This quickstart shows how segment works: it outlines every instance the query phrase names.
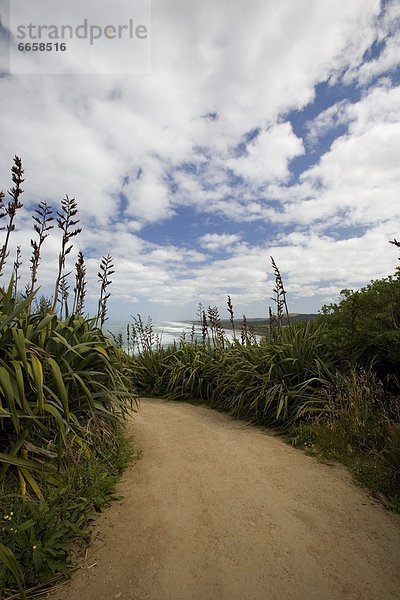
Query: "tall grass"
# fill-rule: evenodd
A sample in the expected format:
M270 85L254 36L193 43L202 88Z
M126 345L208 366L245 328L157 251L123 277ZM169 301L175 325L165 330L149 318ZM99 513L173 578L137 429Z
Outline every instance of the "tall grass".
M137 355L132 360L132 377L139 392L169 396L178 399L198 399L238 417L242 417L257 423L286 425L299 419L314 403L323 388L330 385L333 376L330 366L330 349L323 343L322 326L309 322L304 327L290 324L286 293L279 268L271 257L275 280L275 292L276 314L273 318L274 324L268 336L258 341L249 327L244 314L239 338L236 334L233 304L230 295L227 301L228 314L233 333L233 341L228 339L222 327L218 307L209 307L206 311L200 303L198 313L201 332L201 341L192 339L190 343L183 339L166 350L153 343L154 337L151 326L143 324L141 318L135 319L133 330L139 342ZM283 326L282 319L285 314L288 326Z
M136 408L137 400L128 371L127 357L120 348L105 336L97 323L103 324L106 317L112 260L111 256L103 257L100 268L103 275L98 318L82 317L86 289L84 255L79 253L76 268L74 305L71 313L68 306L68 275L66 265L73 246L71 240L80 233L77 202L67 196L61 202L61 210L57 212L57 225L63 232L55 279L53 299L36 299L38 275L42 246L52 227L51 208L41 202L33 217L37 239L31 241L32 251L30 277L23 294L17 294L21 254L18 248L12 275L8 285L0 286L0 492L8 497L16 499L14 504L22 507L31 506L32 516L18 530L22 540L40 525L35 521L42 519L48 527L43 536L56 541L62 533L60 511L64 510L61 500L53 502L53 521L40 512L50 496L54 498L54 492L68 472L76 468L76 457L83 453L88 460L98 454L103 430L118 433L119 424L130 411ZM4 270L16 224L17 211L23 206L20 201L24 172L21 159L15 157L12 172L13 186L9 192L11 200L4 206L4 193L0 192L0 219L6 218L5 238L0 247L0 276L4 276ZM24 585L30 581L25 560L23 571L16 559L24 554L18 543L5 545L3 533L0 545L0 586L10 585L12 577L24 598ZM59 556L57 542L49 543L49 552L58 557L56 563L60 567L62 556L69 555L64 546ZM35 565L35 577L46 578L49 574L44 561ZM8 518L1 525L2 532L7 532ZM82 516L87 509L78 501Z
M96 427L90 422L91 451L90 455L71 438L67 461L68 467L61 470L57 478L57 485L49 483L44 485L44 499L39 500L14 494L11 489L6 489L0 500L0 524L2 541L9 549L8 557L14 556L14 566L19 565L21 580L34 597L41 591L42 593L57 584L73 568L80 565L83 555L83 551L90 537L90 524L96 514L115 497L115 485L122 471L132 459L132 450L123 430L98 419ZM17 597L12 594L13 583L9 571L2 567L0 560L0 589L4 589L6 597ZM72 553L71 542L74 542Z
M202 342L189 343L183 340L165 349L143 342L141 351L132 360L132 377L139 392L162 395L177 399L198 399L238 417L242 417L261 424L284 424L299 419L323 388L330 384L331 375L327 359L329 352L322 342L321 327L310 322L304 327L293 326L279 329L273 335L258 342L245 328L240 338L229 341L220 326L215 309L208 309L207 330L203 331ZM139 339L147 338L143 329Z
M351 469L356 478L390 506L400 512L400 406L399 399L387 393L383 385L374 372L361 369L352 369L347 373L336 371L332 384L309 411L301 422L289 429L288 439L293 445L303 447L308 453L320 455L328 459L339 460Z

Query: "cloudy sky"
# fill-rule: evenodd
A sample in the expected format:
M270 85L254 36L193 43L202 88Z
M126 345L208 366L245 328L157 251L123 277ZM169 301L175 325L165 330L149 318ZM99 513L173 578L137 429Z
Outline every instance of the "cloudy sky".
M111 252L117 269L111 286L110 319L125 319L138 312L158 318L192 318L199 303L220 305L223 315L226 295L231 294L238 315L265 316L274 281L268 257L272 254L284 274L291 312L315 312L325 302L336 300L343 287L359 288L373 279L392 274L397 265L396 249L387 240L400 235L400 85L400 5L399 1L359 0L218 0L152 0L151 68L142 72L101 75L19 75L10 73L6 50L10 41L5 0L0 1L2 7L0 101L0 188L9 188L11 162L15 153L23 159L26 177L23 209L18 216L8 267L16 244L22 245L22 286L29 272L31 212L38 200L46 200L56 209L65 193L77 199L83 229L69 258L68 270L72 269L78 249L85 253L89 274L90 296L87 308L93 310L97 293L97 266L100 256ZM57 231L47 239L38 278L44 292L51 293L60 238ZM110 18L136 4L130 0L110 3ZM72 73L83 57L72 52L68 56ZM26 10L31 11L36 3L29 1Z

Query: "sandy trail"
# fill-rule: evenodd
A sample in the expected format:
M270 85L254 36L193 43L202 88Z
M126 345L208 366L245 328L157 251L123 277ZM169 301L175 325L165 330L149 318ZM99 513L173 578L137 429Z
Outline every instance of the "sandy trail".
M87 563L62 590L51 595L52 600L240 600L377 600L400 599L400 519L379 506L361 489L354 484L344 468L328 466L304 455L268 433L206 408L180 403L146 399L131 426L136 446L144 452L142 458L127 471L119 489L124 498L101 515L97 523Z

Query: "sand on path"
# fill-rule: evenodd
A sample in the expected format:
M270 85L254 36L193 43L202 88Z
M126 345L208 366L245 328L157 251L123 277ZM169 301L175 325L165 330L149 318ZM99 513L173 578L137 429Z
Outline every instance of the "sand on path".
M110 507L97 520L87 562L62 589L48 596L53 600L378 600L400 599L400 519L375 502L365 491L354 484L349 473L343 467L324 464L291 447L270 433L205 407L182 403L145 399L130 425L135 445L143 455L125 474L118 491L124 498Z

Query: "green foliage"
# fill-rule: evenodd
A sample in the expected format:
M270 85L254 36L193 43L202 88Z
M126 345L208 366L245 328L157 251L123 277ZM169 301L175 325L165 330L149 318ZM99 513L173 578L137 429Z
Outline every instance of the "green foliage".
M116 425L136 404L136 398L126 372L126 356L95 325L94 321L72 315L62 322L52 313L29 314L28 309L34 294L23 300L12 298L12 281L6 292L0 288L0 485L3 490L14 490L13 512L19 522L18 537L5 522L1 537L0 560L3 565L2 579L10 586L9 576L13 576L16 583L23 586L17 560L21 564L26 584L45 580L56 572L65 571L68 554L68 544L73 534L80 535L80 524L92 507L100 507L107 498L108 476L91 456L99 440L90 433L99 421ZM76 455L84 451L93 471L87 475L100 486L97 491L88 485L88 500L79 493L77 502L61 488L57 472L74 463L71 447ZM11 513L10 507L4 507L4 514ZM67 497L71 505L62 504Z
M361 365L366 367L374 363L377 371L383 380L387 375L393 379L399 371L400 363L400 269L395 275L376 281L358 291L345 290L341 291L342 299L338 304L331 304L322 308L322 314L320 318L326 326L326 343L335 350L336 357L342 363L347 362L353 365Z
M24 300L17 295L21 254L18 246L11 279L7 289L0 287L0 490L8 493L0 499L0 504L4 506L0 550L0 584L7 585L13 577L23 597L23 586L44 579L65 568L71 534L81 534L80 527L92 509L100 507L108 497L114 467L107 462L108 472L101 469L103 458L97 446L104 438L98 429L99 422L103 433L109 427L115 428L131 409L136 408L136 398L127 371L125 354L97 328L95 319L82 318L86 284L83 254L78 254L75 294L72 315L67 304L69 285L65 271L66 260L73 247L72 239L80 233L77 202L67 196L61 202L61 211L57 211L57 225L63 232L53 299L42 296L37 303L35 288L43 243L52 227L52 212L45 202L40 203L33 217L36 239L31 241L32 252L30 281L25 287ZM18 210L23 206L20 200L24 172L21 159L15 156L12 176L11 201L4 205L4 194L0 191L0 219L8 216L4 242L0 244L0 277L2 277ZM109 293L104 290L111 283L108 269L100 299L103 324ZM80 470L90 484L71 485L68 476ZM86 462L79 466L76 458L84 452ZM59 317L55 312L60 302Z
M324 361L324 348L321 341L321 328L309 323L304 326L284 328L269 340L242 344L236 339L232 344L225 339L222 345L217 337L215 343L193 344L182 342L167 349L148 350L132 359L132 377L139 390L148 393L165 395L179 399L198 399L232 414L263 424L279 423L284 424L299 417L322 387L326 385L330 372Z
M45 499L23 498L12 493L6 494L0 499L0 519L1 537L8 548L8 555L12 552L24 574L25 587L28 588L51 581L55 575L62 573L67 574L71 564L71 541L78 539L87 541L89 533L88 526L93 516L114 498L115 486L121 472L129 463L132 457L132 449L121 428L106 421L97 420L91 431L93 450L89 458L77 444L72 446L69 457L55 483L45 485ZM0 590L12 590L14 583L10 570L3 564L0 568Z
M93 321L72 315L66 321L61 321L53 314L28 314L25 310L31 298L19 302L0 290L0 392L2 399L2 407L0 413L0 463L4 464L0 475L0 484L10 465L16 467L23 492L27 483L40 496L36 481L31 474L33 470L45 473L49 469L44 458L57 457L58 463L65 452L68 436L72 434L84 438L88 416L100 415L114 422L134 406L135 400L130 383L125 373L124 354L96 328ZM23 460L23 465L15 462Z
M318 414L318 419L293 425L288 436L290 442L294 445L303 448L308 453L339 461L349 467L357 479L380 497L385 496L393 508L400 511L400 439L399 414L395 415L399 408L398 399L388 397L385 393L382 384L372 372L352 370L348 375L337 373L336 382L328 392L323 409Z
M0 569L3 568L8 575L12 575L13 579L18 586L19 591L21 600L25 600L26 597L24 587L25 580L24 575L21 569L20 565L16 559L14 553L6 546L0 543ZM2 594L3 586L0 579L0 594ZM8 515L4 515L4 518L9 516Z

